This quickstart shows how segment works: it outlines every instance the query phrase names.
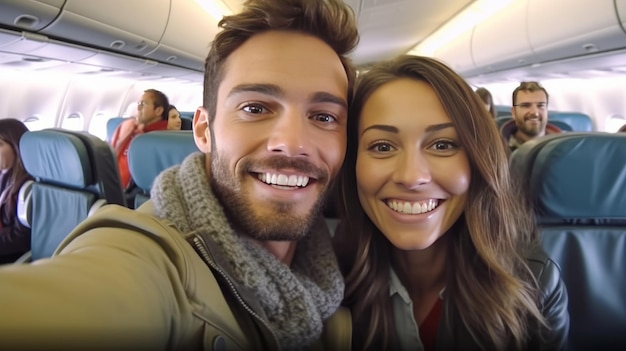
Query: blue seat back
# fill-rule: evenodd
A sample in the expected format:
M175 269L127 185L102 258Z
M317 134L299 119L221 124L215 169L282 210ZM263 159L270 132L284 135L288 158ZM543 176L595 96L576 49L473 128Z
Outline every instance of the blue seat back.
M139 135L133 139L129 147L128 158L130 173L135 183L139 189L139 193L135 196L135 209L150 197L150 192L154 179L164 170L168 168L181 163L190 154L198 150L193 137L193 131L156 131Z
M496 117L506 116L510 116L511 114L511 106L499 105L495 105L496 113Z
M179 111L181 119L181 130L192 130L192 123L195 112L196 111Z
M509 114L510 115L503 115L496 118L496 122L498 129L500 129L502 125L509 121L513 119L513 116Z
M572 131L587 132L595 131L592 119L587 115L583 113L577 112L571 112L549 111L548 114L548 119L551 123L555 123L558 121L565 123L571 127Z
M569 295L569 309L571 321L569 346L571 350L609 349L619 341L626 341L626 159L626 135L593 132L585 133L574 132L547 136L528 141L511 154L512 173L522 176L527 180L526 189L534 205L542 236L542 244L548 255L560 265Z
M96 137L83 132L76 132L54 129L26 132L20 140L20 153L26 169L35 179L31 191L31 254L32 260L51 256L59 244L72 229L99 207L107 203L124 204L124 197L114 156L108 144Z
M114 133L117 128L125 119L131 118L133 117L113 117L108 120L106 125L107 133L107 137L106 141L110 144L112 137Z

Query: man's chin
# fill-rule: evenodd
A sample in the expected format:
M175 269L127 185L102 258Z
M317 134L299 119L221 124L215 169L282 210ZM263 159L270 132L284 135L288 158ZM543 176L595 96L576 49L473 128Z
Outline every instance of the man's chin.
M297 211L293 208L289 209L273 206L269 206L273 209L266 208L260 211L255 211L254 215L246 217L240 221L240 225L242 225L247 233L255 239L260 240L283 241L290 241L299 240L308 234L317 214L317 210L313 208L306 211Z

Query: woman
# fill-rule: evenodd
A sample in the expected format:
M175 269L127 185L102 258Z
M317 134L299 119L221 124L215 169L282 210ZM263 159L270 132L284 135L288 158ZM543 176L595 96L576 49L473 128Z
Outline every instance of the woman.
M177 109L174 105L169 105L168 115L167 130L181 130L182 121L180 115L179 111Z
M24 168L20 155L19 146L20 137L29 129L20 121L15 119L1 119L0 124L0 264L13 262L30 249L30 228L23 226L17 218L17 209L18 195L20 188L27 180L32 179Z
M343 219L334 237L337 253L346 281L345 304L352 309L354 323L353 344L356 350L366 349L435 350L461 349L465 350L562 349L568 332L567 295L557 267L537 247L538 232L530 209L509 174L507 154L496 127L480 100L464 80L446 66L427 57L404 56L390 62L378 64L359 77L348 122L348 148L340 183Z
M494 119L497 118L497 113L494 102L493 101L492 94L486 88L480 87L476 89L476 92L483 102L483 103L485 107Z

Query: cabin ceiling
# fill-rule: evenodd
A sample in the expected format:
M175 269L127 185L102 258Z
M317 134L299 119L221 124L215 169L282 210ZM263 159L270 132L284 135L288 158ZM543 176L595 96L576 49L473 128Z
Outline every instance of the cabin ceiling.
M440 25L448 21L470 4L474 0L351 0L344 0L353 10L357 18L360 36L360 42L356 49L351 55L353 62L360 67L379 61L389 59L407 52L438 29ZM234 12L238 12L245 0L222 0Z
M363 66L382 60L389 59L401 54L405 54L416 45L438 29L440 25L451 19L473 1L469 0L444 0L430 1L408 0L345 0L353 9L357 17L360 35L360 42L351 57L356 65Z

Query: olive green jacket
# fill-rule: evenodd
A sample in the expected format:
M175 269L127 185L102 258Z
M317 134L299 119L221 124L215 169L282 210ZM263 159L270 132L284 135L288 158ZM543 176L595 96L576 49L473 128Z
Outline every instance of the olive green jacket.
M278 350L277 342L268 324L255 311L254 297L246 296L213 259L214 251L195 237L185 238L174 227L152 215L152 203L148 202L138 210L133 211L117 205L107 205L78 226L61 244L51 259L40 260L28 265L14 265L0 269L0 349L129 350ZM341 307L326 323L323 336L313 349L326 350L350 350L351 321L349 312Z

